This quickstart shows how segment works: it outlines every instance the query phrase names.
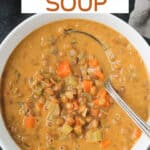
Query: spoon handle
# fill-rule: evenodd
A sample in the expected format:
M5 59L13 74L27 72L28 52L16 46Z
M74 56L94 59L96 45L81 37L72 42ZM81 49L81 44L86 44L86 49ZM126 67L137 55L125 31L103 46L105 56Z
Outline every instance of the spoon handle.
M134 112L124 101L116 92L112 86L109 80L105 82L105 87L107 91L116 102L128 115L135 123L150 139L150 126L147 124L134 113Z

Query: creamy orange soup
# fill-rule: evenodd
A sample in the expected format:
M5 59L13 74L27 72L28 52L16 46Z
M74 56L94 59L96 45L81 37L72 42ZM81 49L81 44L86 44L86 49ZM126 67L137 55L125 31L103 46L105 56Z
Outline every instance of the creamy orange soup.
M104 88L104 81L109 77L117 91L121 96L142 119L148 120L148 98L150 94L148 76L143 61L135 49L121 34L106 26L98 23L85 20L73 19L75 20L64 20L48 24L35 31L25 38L16 48L13 52L8 61L5 68L2 79L2 110L6 125L11 135L22 150L98 150L102 149L113 150L130 150L134 143L140 137L141 132L117 104L113 100ZM63 32L68 29L72 29L88 33L92 35L104 43L107 48L105 49L93 39L85 34L70 32Z

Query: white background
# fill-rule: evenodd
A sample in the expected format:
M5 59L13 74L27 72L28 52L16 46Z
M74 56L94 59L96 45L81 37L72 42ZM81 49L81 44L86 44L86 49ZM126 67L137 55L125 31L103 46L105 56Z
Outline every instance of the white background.
M87 12L83 12L78 9L78 0L75 1L77 2L76 9L73 11L70 12L74 13L100 13L98 12L105 13L128 13L129 9L129 0L107 0L107 3L103 5L99 5L98 7L98 11L96 12L95 12L94 7L95 0L92 0L93 3L92 6L91 10ZM46 0L22 0L22 4L21 9L22 13L67 13L60 8L62 7L59 7L59 11L54 12L50 12L45 9L48 8L53 8L54 5L50 5ZM73 0L64 0L64 4L66 8L71 8L73 3ZM83 8L87 8L89 4L89 0L81 0L82 6ZM59 3L60 6L61 1L62 0L51 0L58 3ZM102 2L104 0L97 0L98 2Z

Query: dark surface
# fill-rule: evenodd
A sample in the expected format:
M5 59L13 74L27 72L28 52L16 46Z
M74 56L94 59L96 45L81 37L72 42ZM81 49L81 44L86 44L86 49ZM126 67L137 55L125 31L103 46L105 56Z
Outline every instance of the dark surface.
M32 15L34 14L20 14L20 10L21 6L20 1L22 0L0 0L0 44L1 42L12 29L22 21ZM115 15L127 22L128 22L129 16L129 14L113 14ZM136 0L129 0L130 2L130 13L133 10L134 6L134 1ZM149 44L150 44L150 40L146 39Z

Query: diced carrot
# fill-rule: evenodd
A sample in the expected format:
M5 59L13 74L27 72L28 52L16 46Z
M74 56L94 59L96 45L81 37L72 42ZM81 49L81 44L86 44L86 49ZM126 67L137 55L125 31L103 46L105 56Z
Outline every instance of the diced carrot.
M98 66L98 60L96 59L90 59L89 61L89 65L90 67L94 67Z
M102 141L101 144L102 149L104 149L108 148L111 142L109 141L111 140L106 139Z
M139 128L136 128L134 132L133 133L133 139L136 140L141 136L142 132Z
M70 65L68 61L65 61L61 62L58 66L57 70L57 74L61 77L65 77L69 75L71 72L71 70Z
M99 90L101 91L98 92L98 97L104 97L102 98L106 97L107 93L107 91L103 88Z
M99 102L99 106L102 107L107 107L107 102L105 97L103 98L104 97L100 98Z
M103 90L102 88L98 94L99 100L99 106L103 107L107 107L110 106L110 98L106 90L103 88Z
M104 107L109 107L110 105L109 101L106 100L106 98L102 98L101 97L99 106Z
M89 92L92 87L93 84L92 81L88 80L84 80L83 82L83 86L84 92Z
M99 113L99 109L97 109L93 108L92 110L91 108L91 115L95 117L97 117Z
M25 116L23 122L24 120L24 124L26 128L34 128L35 124L35 120L34 116L30 115L31 116Z
M100 71L96 71L95 73L94 71L94 76L98 77L100 80L104 81L105 78L103 73Z
M77 101L73 101L73 106L74 110L78 110L79 106Z
M44 104L43 102L39 102L37 105L40 110L43 108Z
M96 99L94 101L93 99L93 103L95 106L99 106L99 101L100 100Z
M106 107L110 106L111 102L110 104L110 96L107 94L105 98L106 100L106 102L105 107Z

